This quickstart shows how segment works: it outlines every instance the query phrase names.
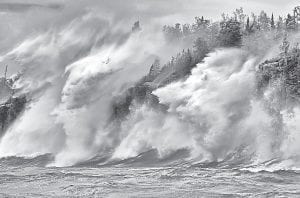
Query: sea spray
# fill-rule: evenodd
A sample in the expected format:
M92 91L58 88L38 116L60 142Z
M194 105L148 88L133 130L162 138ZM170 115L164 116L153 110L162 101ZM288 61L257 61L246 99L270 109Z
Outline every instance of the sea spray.
M7 131L1 140L0 147L1 156L34 156L51 152L55 157L55 165L63 166L86 160L98 154L101 150L111 146L106 135L111 132L106 127L110 117L110 107L112 99L117 96L127 87L133 84L145 74L150 64L160 51L169 51L164 54L160 54L161 59L165 58L171 54L170 45L165 43L162 33L150 28L132 34L130 26L126 29L117 25L113 26L107 21L97 15L88 14L76 18L66 25L28 38L6 54L1 57L2 62L9 60L18 62L21 77L16 84L19 92L26 94L29 100L26 110L22 115Z

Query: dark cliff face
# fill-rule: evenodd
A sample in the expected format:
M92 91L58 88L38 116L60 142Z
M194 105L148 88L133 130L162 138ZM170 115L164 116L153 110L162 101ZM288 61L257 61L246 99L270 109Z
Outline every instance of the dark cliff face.
M279 114L282 109L288 108L300 102L300 50L296 47L279 55L275 58L266 61L259 65L259 68L256 74L257 78L257 96L263 100L267 109L270 114ZM115 99L112 104L112 111L111 120L123 120L130 112L130 106L134 104L147 104L154 108L161 110L167 110L168 107L160 104L158 98L151 93L158 88L166 85L170 83L184 78L184 77L189 75L191 69L196 65L196 61L192 60L190 62L182 61L177 68L176 65L166 65L161 68L156 60L153 65L152 65L148 74L132 87L127 90L123 95ZM188 60L188 55L182 60ZM265 96L266 92L269 96Z
M267 113L272 117L272 126L275 134L279 137L278 140L284 138L284 126L283 111L287 112L289 116L294 116L294 107L299 105L300 99L300 50L296 47L290 51L286 51L281 54L277 57L266 61L259 65L259 68L257 72L257 84L258 96L261 100ZM274 148L280 148L280 141L274 143Z
M153 64L151 65L149 73L145 76L132 87L125 91L125 93L120 97L116 98L112 103L112 107L111 120L121 120L125 118L130 112L130 106L134 104L147 104L152 107L166 112L167 108L165 105L160 104L158 98L152 93L155 89L159 88L176 81L186 78L190 74L192 69L200 62L204 59L209 51L206 46L201 52L199 49L192 52L189 50L184 50L175 57L174 57L166 64L161 67L159 60L155 60Z
M5 103L0 106L0 136L2 136L5 131L10 124L14 121L23 110L25 107L26 101L26 97L24 96L21 97L11 98Z
M160 110L166 109L164 105L159 104L159 100L158 100L157 96L153 95L151 91L155 90L155 85L151 84L151 82L147 82L141 81L133 87L129 88L121 97L117 98L113 101L112 108L111 120L118 120L120 121L126 117L130 112L130 106L134 104L134 103L139 104L147 104L152 107L155 108L162 109Z
M25 96L20 96L14 97L13 95L15 91L12 87L13 82L11 81L13 80L1 78L1 82L0 93L1 93L0 98L0 137L3 136L6 130L9 126L19 115L24 109L27 101Z
M296 48L285 54L281 54L279 57L266 61L259 66L259 69L257 74L258 78L258 90L260 94L269 87L271 87L277 92L277 96L282 103L287 103L292 104L299 103L300 101L300 51Z
M0 104L5 103L10 97L13 93L13 89L11 88L12 82L10 79L0 78Z
M164 105L160 104L158 98L152 92L156 89L160 87L164 86L172 82L182 79L191 73L191 69L195 67L197 62L190 57L190 60L187 55L189 52L183 54L180 58L180 62L176 63L169 63L161 68L157 59L150 68L149 73L145 76L138 82L132 87L127 90L122 96L117 98L113 101L112 108L111 120L121 120L125 118L130 112L130 106L134 104L147 104L153 108L165 111L168 108Z

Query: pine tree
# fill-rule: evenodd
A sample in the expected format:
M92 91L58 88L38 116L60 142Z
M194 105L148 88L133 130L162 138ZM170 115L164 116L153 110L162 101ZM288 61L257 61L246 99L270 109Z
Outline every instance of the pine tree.
M180 23L176 23L174 27L170 26L166 26L166 24L163 28L163 32L164 32L166 37L169 41L180 40L181 37L182 39L183 33L181 28L181 24Z
M210 23L210 22L211 21L204 19L203 15L201 18L197 17L195 17L195 24L193 24L193 30L196 32L202 31L207 29Z
M201 61L206 55L209 51L209 48L207 42L201 38L197 38L196 41L195 41L193 46L194 50L195 60L197 63Z
M258 17L253 13L251 13L252 23L251 27L250 28L252 32L253 30L253 32L261 29L260 24L258 21Z
M275 29L275 27L274 16L272 12L271 21L271 29Z
M238 9L237 9L233 12L234 16L234 19L240 23L242 27L244 27L245 17L246 19L246 14L244 14L244 11L242 7Z
M156 77L160 72L161 68L160 67L160 63L159 59L155 59L155 60L151 67L149 72L149 76L152 78Z
M247 17L246 28L245 29L247 33L250 33L251 30L250 25L250 21L249 17Z
M133 26L132 28L132 32L137 32L141 30L139 21L136 21Z
M258 20L260 27L261 30L270 30L270 18L268 16L266 12L262 11L261 10L260 16L259 14Z
M277 26L276 24L277 28L278 32L279 31L283 29L284 28L284 24L283 19L280 15L277 22Z
M233 47L240 46L242 41L242 37L240 29L240 24L238 21L231 19L229 21L225 21L221 22L220 27L221 25L221 29L219 33L218 38L220 46L227 47Z
M4 77L6 81L7 79L7 77L8 65L6 65L5 70Z
M285 23L287 31L288 30L295 30L296 26L295 19L289 14L288 13Z
M285 34L283 40L282 45L281 43L280 48L281 54L286 56L289 50L290 44L287 38L287 34Z
M189 24L184 24L182 27L182 32L183 36L187 36L191 34L191 29Z

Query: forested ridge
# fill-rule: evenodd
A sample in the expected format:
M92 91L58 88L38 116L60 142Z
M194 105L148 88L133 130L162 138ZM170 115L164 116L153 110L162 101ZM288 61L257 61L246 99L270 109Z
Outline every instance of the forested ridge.
M129 88L121 98L117 98L113 104L112 118L124 118L130 111L130 107L134 102L141 103L148 103L161 109L167 109L160 104L156 96L152 94L153 90L175 81L183 79L189 75L192 69L206 57L211 52L219 48L239 48L243 50L247 50L258 56L265 53L272 48L273 43L278 43L278 56L270 60L266 60L261 63L257 72L258 86L258 92L271 81L280 78L277 76L284 76L284 81L280 86L288 87L288 96L298 97L300 93L300 88L299 47L297 42L290 43L289 39L298 32L300 27L298 23L300 11L300 7L295 7L292 13L287 15L286 17L280 16L275 17L274 13L269 14L262 10L258 16L253 13L249 16L245 14L243 8L236 9L231 15L227 14L222 14L222 20L216 22L200 17L195 17L194 23L190 24L184 24L176 23L174 26L164 25L163 30L166 40L173 43L188 42L193 43L193 47L181 51L175 56L171 57L171 60L165 64L161 65L160 60L157 58L151 66L148 74L143 78L133 87ZM140 30L140 24L136 23L133 29L139 28Z

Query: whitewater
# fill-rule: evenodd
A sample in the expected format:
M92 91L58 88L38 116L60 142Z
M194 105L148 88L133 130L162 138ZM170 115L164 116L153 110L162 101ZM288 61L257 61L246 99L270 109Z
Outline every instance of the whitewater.
M176 81L159 86L159 79L148 86L156 87L150 92L159 104L132 102L124 119L119 120L113 117L112 105L118 101L123 101L126 91L132 87L149 72L150 66L157 59L166 64L176 53L189 46L190 42L170 43L165 40L159 19L152 19L145 22L140 31L132 31L132 16L118 9L122 16L112 14L102 8L91 8L78 12L84 3L80 1L66 9L55 4L44 8L17 14L26 17L19 23L13 14L2 15L16 27L10 35L4 28L0 35L7 35L7 40L2 42L0 57L1 65L9 64L10 79L19 79L13 84L17 96L26 95L28 101L24 110L8 128L0 138L0 197L300 197L300 106L295 104L283 108L278 95L278 87L270 85L264 88L260 96L257 90L257 71L262 62L277 55L279 42L270 43L269 48L255 53L247 48L217 48L208 53L206 57L192 69L190 74ZM62 14L57 14L57 10L68 9ZM28 32L22 32L26 25L30 26ZM30 28L37 28L35 32L29 32ZM23 21L33 20L31 25ZM293 35L293 39L298 40L297 35ZM110 8L115 6L106 2Z

